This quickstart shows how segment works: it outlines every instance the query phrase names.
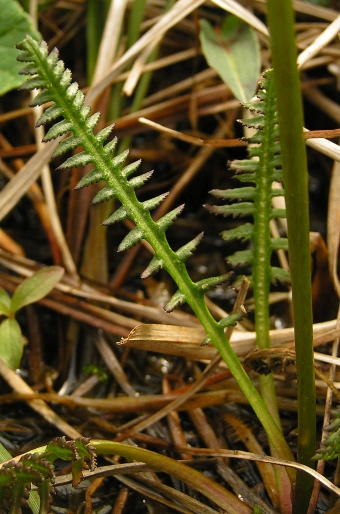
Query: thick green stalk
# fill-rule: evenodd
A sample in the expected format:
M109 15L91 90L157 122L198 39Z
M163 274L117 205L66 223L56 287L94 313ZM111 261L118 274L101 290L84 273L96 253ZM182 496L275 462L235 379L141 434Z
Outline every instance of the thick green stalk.
M292 0L268 0L267 4L273 68L279 120L283 176L285 192L288 230L289 258L290 262L293 303L296 357L298 380L298 462L312 466L311 457L315 449L316 430L315 426L316 412L316 404L314 375L311 291L311 280L309 238L308 180L306 152L302 129L303 125L303 114L301 92L296 60L297 55L295 42ZM295 511L301 513L307 510L313 482L312 477L297 473Z
M102 440L91 440L90 443L98 455L119 455L126 458L143 462L156 469L171 475L197 489L208 498L224 510L226 510L231 514L245 514L249 512L249 508L243 504L231 493L222 486L202 473L186 465L168 457L142 448L121 443Z

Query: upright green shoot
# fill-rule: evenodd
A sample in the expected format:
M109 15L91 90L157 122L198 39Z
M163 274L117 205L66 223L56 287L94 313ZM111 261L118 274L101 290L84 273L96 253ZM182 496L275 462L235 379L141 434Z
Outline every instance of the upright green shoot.
M295 41L293 8L291 0L268 0L267 5L273 68L279 120L283 177L285 192L288 229L289 254L293 300L293 307L298 385L298 462L312 466L311 459L315 449L316 428L315 424L316 414L316 403L314 374L311 287L310 253L309 246L309 209L307 164L305 144L303 136L303 111L300 84L296 61L297 55ZM297 514L307 512L313 481L311 477L298 472L295 493L294 509Z

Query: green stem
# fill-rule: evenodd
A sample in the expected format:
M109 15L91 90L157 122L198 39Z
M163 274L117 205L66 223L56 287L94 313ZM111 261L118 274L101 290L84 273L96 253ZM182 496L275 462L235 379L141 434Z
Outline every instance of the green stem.
M296 60L297 55L295 42L292 0L268 0L267 4L275 87L279 120L283 175L287 214L289 253L291 273L297 371L298 377L298 461L312 467L311 457L315 449L316 430L315 426L316 412L316 403L314 373L311 291L311 280L309 239L308 178L306 152L302 129L303 125L303 114L301 92ZM298 472L297 477L296 491L295 511L301 513L306 512L313 483L313 479Z
M227 509L230 514L249 514L249 508L241 503L236 497L222 486L202 473L179 462L164 455L134 446L120 443L102 440L91 440L90 443L97 454L108 455L119 455L129 459L143 462L158 470L169 474L190 485L196 489L199 488L200 492L224 510Z

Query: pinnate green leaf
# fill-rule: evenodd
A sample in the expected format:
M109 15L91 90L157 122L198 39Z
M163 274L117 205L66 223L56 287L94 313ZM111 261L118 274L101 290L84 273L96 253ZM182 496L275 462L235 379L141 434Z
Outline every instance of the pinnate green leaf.
M271 246L272 250L278 250L282 249L283 250L288 251L288 242L287 238L272 238L271 242Z
M236 188L224 190L217 189L210 191L210 194L214 195L215 197L220 198L232 200L253 200L255 196L255 188L250 186L248 187Z
M110 217L103 221L101 224L105 226L116 223L116 222L121 221L127 218L128 214L128 212L126 208L122 206L121 205L114 213L110 215ZM93 203L98 203L95 201L98 196L98 194L92 202Z
M103 173L102 171L97 169L98 168L94 168L83 177L74 188L75 190L83 188L88 186L103 179L104 179Z
M164 263L164 261L155 255L154 255L151 261L147 267L143 272L141 275L142 280L143 279L149 277L151 274L156 272L163 267Z
M186 302L186 295L179 290L177 290L175 294L172 296L170 300L164 307L165 312L169 313L171 312L177 307L181 305Z
M143 233L141 229L137 227L133 229L128 233L120 244L118 248L118 252L127 250L139 242L140 242L143 237Z
M253 225L250 223L246 223L244 224L229 230L223 231L221 234L222 238L226 241L231 241L235 239L246 241L250 239L251 239L253 231Z
M60 136L63 135L72 130L72 124L66 120L62 120L51 127L46 134L43 139L44 142L48 142L55 139ZM45 86L45 82L43 80L41 84L38 83L34 86L37 88L43 87ZM27 89L32 89L33 83L33 81L31 85L29 81L28 80L25 84L26 87L27 85ZM32 81L36 79L31 79Z
M38 301L49 293L61 279L64 273L64 269L58 266L52 266L50 267L46 267L36 272L30 277L24 280L16 289L13 295L10 308L13 314L23 307L34 302Z
M248 101L253 97L256 92L261 63L259 43L256 34L249 26L236 17L232 16L228 16L223 23L220 32L213 28L207 20L200 20L200 37L203 53L209 65L217 71L221 78L230 88L237 99L243 103Z
M276 267L272 266L274 267L271 267L271 282L274 283L278 282L283 283L289 283L290 281L290 272L287 270L282 268Z
M206 205L207 210L215 214L227 216L231 215L236 216L248 216L253 215L255 210L253 202L239 202L241 203L236 203L228 205L217 205L219 206L214 205L210 206L211 205Z
M106 200L108 200L116 196L116 192L114 188L107 186L104 187L104 188L99 191L93 199L91 203L93 205L99 204L100 203Z
M182 204L164 215L164 216L157 220L157 224L160 229L165 232L169 226L171 226L175 220L177 218L184 208L184 204Z
M59 169L65 169L74 167L78 167L85 166L91 163L93 158L87 152L83 151L83 152L78 153L70 157L63 163L59 166Z
M232 255L228 256L227 261L233 266L245 266L252 265L253 263L253 254L252 250L239 250L241 251L237 251Z
M214 288L219 285L226 282L229 282L233 273L234 272L229 272L227 273L216 277L212 277L201 280L196 283L197 288L201 290L206 292L211 289Z
M230 326L235 326L237 322L243 319L246 313L245 309L238 312L230 315L224 318L219 321L219 325L223 327L224 328L226 328Z
M191 256L200 242L203 237L204 233L202 231L201 233L197 235L194 239L190 241L176 251L176 254L181 261L184 262Z
M1 322L0 329L0 356L5 363L12 369L19 367L22 356L23 350L23 345L21 331L20 327L17 321L13 318L8 318Z
M72 485L76 487L82 479L82 470L85 466L85 460L90 462L90 468L93 470L96 464L96 456L94 452L94 448L90 444L90 440L86 438L79 438L73 441L66 441L65 437L57 437L47 445L43 455L46 460L53 463L56 459L60 459L72 462Z

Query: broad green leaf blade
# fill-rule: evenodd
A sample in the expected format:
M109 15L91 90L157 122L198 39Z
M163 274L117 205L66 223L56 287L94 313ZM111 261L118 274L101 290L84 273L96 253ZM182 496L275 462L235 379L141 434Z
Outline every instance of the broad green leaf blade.
M64 273L64 269L58 266L53 266L49 267L46 267L36 272L30 277L24 280L16 289L13 295L11 303L11 311L13 314L23 307L39 300L48 294L52 290L62 277Z
M0 0L0 72L1 79L0 84L0 96L11 90L19 87L26 79L18 74L23 65L16 60L18 53L15 45L24 38L26 34L30 34L38 40L42 39L40 34L34 30L32 20L22 8L17 0Z
M11 369L15 369L19 367L22 356L23 350L23 345L21 335L21 330L19 325L17 321L13 318L11 319L6 319L1 323L0 328L0 356L3 360Z
M0 287L0 315L2 315L9 316L11 312L10 309L11 299L7 292L4 288Z
M223 81L228 85L235 96L239 101L244 103L249 101L255 94L258 80L261 68L261 62L259 42L255 33L249 26L236 17L230 15L225 20L219 33L205 20L200 20L201 31L200 32L200 39L203 53L209 65L217 71Z

